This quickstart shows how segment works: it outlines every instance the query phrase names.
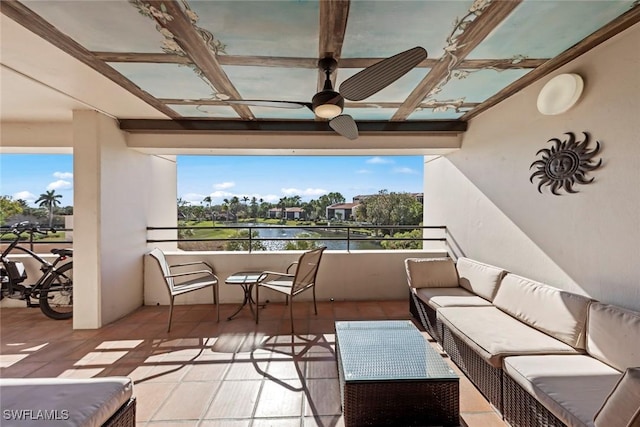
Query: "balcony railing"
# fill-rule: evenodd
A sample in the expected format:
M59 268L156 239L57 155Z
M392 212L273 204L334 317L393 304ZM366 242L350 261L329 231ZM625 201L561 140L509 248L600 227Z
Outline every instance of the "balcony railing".
M73 229L61 228L56 228L55 232L64 232L65 236L64 238L30 234L26 233L22 235L24 237L19 241L19 246L28 247L29 250L34 251L37 246L41 246L48 245L52 247L57 247L62 248L71 247L73 243L73 240L68 238L66 232L73 232ZM5 247L15 239L15 235L11 232L11 228L7 227L0 228L0 248L4 249Z
M148 233L147 243L159 243L176 242L186 250L218 250L259 251L285 249L286 242L314 242L326 245L331 249L354 251L365 249L385 249L381 242L395 242L399 249L407 249L403 242L411 243L416 242L440 242L458 256L464 255L459 249L455 240L450 234L446 226L417 226L413 225L399 226L348 225L307 226L235 224L231 225L202 227L196 226L162 227L147 227ZM28 247L31 251L46 247L45 251L49 253L48 247L72 247L73 240L68 238L35 238L31 236L19 242L21 246ZM231 230L237 233L235 237L205 238L179 236L182 232L192 230L198 231L211 230ZM162 231L176 231L178 238L156 238L151 236ZM421 230L421 237L397 237L395 234L414 230ZM0 249L13 240L13 235L5 234L0 240ZM320 236L297 236L302 233L320 233ZM62 232L73 232L72 228L56 230ZM189 247L196 243L205 243L202 247ZM227 249L227 243L235 243L233 249ZM265 231L270 232L270 236L259 235ZM207 243L214 243L213 247L207 247ZM409 249L416 249L415 244ZM240 235L243 230L246 235Z
M205 244L190 250L238 250L245 251L282 250L290 242L295 246L290 249L304 249L305 247L296 242L311 242L320 243L330 248L348 251L366 249L385 249L383 242L391 242L401 249L413 248L420 249L424 245L410 245L413 242L447 242L447 226L436 226L396 225L392 226L358 225L301 225L297 226L285 225L272 225L234 224L225 226L211 226L147 227L148 235L147 243L162 243L177 242L181 248L189 250L195 242L214 243L207 248ZM208 231L232 230L236 232L233 237L197 237L196 234ZM151 237L163 231L176 231L178 238L165 238ZM420 237L397 237L396 234L420 229ZM407 241L408 245L402 243Z

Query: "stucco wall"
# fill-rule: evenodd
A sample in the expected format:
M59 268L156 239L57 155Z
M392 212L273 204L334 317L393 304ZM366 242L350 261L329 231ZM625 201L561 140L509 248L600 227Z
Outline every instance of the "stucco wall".
M447 224L451 234L467 256L504 267L515 273L561 288L585 294L602 301L640 310L640 77L640 23L611 39L471 121L460 150L443 157L425 159L425 225ZM579 194L552 196L545 189L541 195L529 180L532 172L529 168L540 148L550 148L549 139L574 131L581 138L583 130L602 143L603 167L591 174L596 179L592 185L576 185ZM535 109L538 92L550 78L562 72L577 72L584 78L585 88L582 98L574 108L559 116L543 116Z
M142 256L146 250L146 217L140 213L148 210L148 189L152 184L151 157L129 149L126 145L125 137L113 119L92 111L74 111L74 329L95 328L111 322L129 313L142 304L143 296L142 278L143 272Z
M142 305L143 290L141 286L143 267L139 257L146 249L146 232L147 220L140 212L146 212L148 192L152 168L150 156L130 150L126 145L125 134L120 131L116 122L104 116L100 116L100 124L102 140L101 179L101 253L102 295L101 299L103 324L111 322L129 313Z
M177 206L175 202L178 198L177 193L177 171L176 156L171 156L149 155L149 160L151 167L151 171L147 183L147 190L146 194L148 207L146 216L147 226L154 227L177 227ZM156 230L148 232L147 237L150 239L177 239L178 235L177 230ZM177 250L177 242L161 242L153 245L165 250Z

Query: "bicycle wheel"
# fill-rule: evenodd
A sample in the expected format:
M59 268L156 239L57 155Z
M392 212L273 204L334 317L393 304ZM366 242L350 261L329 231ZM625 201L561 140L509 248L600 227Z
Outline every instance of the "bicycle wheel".
M73 314L73 266L71 261L56 270L45 282L39 294L40 308L45 315L53 319L59 320L71 318Z

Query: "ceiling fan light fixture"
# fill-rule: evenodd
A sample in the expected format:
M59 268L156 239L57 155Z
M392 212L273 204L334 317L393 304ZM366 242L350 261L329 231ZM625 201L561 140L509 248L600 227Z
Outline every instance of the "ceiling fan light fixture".
M318 106L314 109L314 113L319 117L329 119L331 119L341 114L342 112L342 108L336 105L330 104L324 104Z
M331 119L341 114L344 107L344 98L339 93L332 90L318 92L312 99L312 108L317 117L328 119Z

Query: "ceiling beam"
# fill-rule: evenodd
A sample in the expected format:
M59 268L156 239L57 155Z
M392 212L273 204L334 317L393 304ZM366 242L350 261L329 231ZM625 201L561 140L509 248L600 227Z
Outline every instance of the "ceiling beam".
M488 99L481 103L478 107L462 116L462 120L468 120L474 117L528 86L534 82L573 60L579 56L589 51L598 45L619 33L640 22L640 7L635 7L596 31L562 53L524 76Z
M318 58L283 57L255 56L220 55L216 57L220 65L248 66L317 69ZM191 60L187 57L175 54L158 53L108 52L92 52L95 57L105 62L142 63L159 63L192 64ZM507 69L518 69L535 68L547 62L548 58L537 59L525 58L518 62L506 59L482 59L464 60L458 65L457 69L478 69L493 68L502 70ZM355 68L366 68L387 58L341 58L339 65L340 69ZM427 58L416 66L416 68L432 68L440 59Z
M207 133L226 132L273 132L281 134L317 132L335 134L326 121L257 120L253 121L231 120L194 119L161 120L144 119L120 119L119 124L121 130L133 133L164 133L197 132ZM369 121L357 122L359 131L364 133L371 132L390 132L394 134L401 133L452 133L457 134L466 131L467 123L460 120L435 120L431 121L407 121L403 122Z
M153 15L158 25L168 30L174 35L174 39L186 54L218 92L222 93L234 99L241 99L240 94L234 86L218 62L215 53L208 48L207 44L193 26L190 19L185 13L180 2L173 0L152 0L148 2L159 10L165 10L173 19L165 19ZM246 105L233 105L232 107L243 120L252 120L256 118Z
M185 56L167 53L150 53L128 52L107 52L93 51L92 54L97 58L105 62L124 63L156 63L179 64L183 65L192 64L191 59Z
M523 0L511 0L509 1L498 1L490 3L485 10L470 23L465 30L457 39L457 47L454 59L445 54L416 87L390 120L397 121L405 120L434 88L447 78L451 69L459 67L460 62L502 22Z
M350 5L350 0L325 0L320 2L319 19L319 42L318 59L328 56L333 57L336 61L340 61L341 53L345 35ZM324 72L319 71L317 88L319 92L323 89L325 78ZM335 86L337 72L334 72L331 77L332 83Z
M140 88L104 62L96 58L93 54L67 35L62 33L56 28L21 3L14 0L1 0L0 5L0 12L16 22L91 68L116 83L159 111L171 118L182 117L177 113Z

